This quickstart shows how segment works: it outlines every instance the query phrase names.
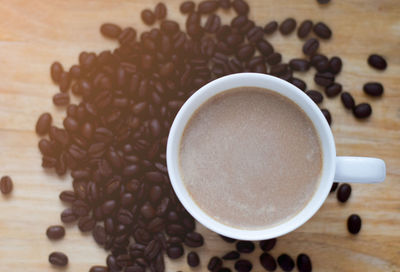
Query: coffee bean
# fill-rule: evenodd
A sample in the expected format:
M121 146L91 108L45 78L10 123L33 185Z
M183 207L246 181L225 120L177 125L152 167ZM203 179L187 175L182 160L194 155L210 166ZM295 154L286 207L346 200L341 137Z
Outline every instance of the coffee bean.
M58 81L59 87L61 92L65 92L69 89L71 81L71 77L70 77L69 73L64 71L65 72L61 72L59 79L59 83Z
M239 14L248 14L249 12L249 5L243 0L233 0L232 2L232 6L236 13Z
M108 268L105 266L92 266L89 271L90 272L108 272Z
M69 104L70 100L70 98L68 94L66 93L58 93L53 96L53 103L57 106L65 106Z
M240 253L236 251L231 251L227 253L221 258L224 260L236 260L240 258Z
M105 215L109 215L113 213L113 212L116 208L117 204L115 200L109 200L105 202L102 205L102 210L104 214Z
M182 245L172 245L167 248L167 254L169 258L174 259L180 258L184 253L184 249L183 249Z
M287 18L281 23L279 27L279 31L280 31L282 35L288 35L294 31L297 25L297 23L295 19L291 18Z
M192 251L193 252L189 252L187 256L187 262L190 267L197 267L199 265L200 261L199 257L197 253Z
M110 23L103 23L100 28L100 32L105 36L109 38L115 39L118 38L122 31L121 27L118 26L118 25Z
M381 83L377 82L369 82L365 84L364 83L363 89L365 93L371 96L380 96L383 94L384 90L383 86Z
M326 4L330 2L330 0L318 0L316 1L320 4Z
M276 52L271 54L266 58L266 62L271 65L275 65L281 62L282 58L281 54Z
M321 22L318 22L318 23L314 25L313 30L316 35L320 38L324 39L328 39L331 38L332 34L332 32L329 27L325 24Z
M324 59L321 59L323 60L317 62L314 66L318 72L325 72L329 71L330 67L329 65L329 61Z
M273 239L264 240L260 241L259 244L261 249L266 252L272 250L275 246L277 239L275 238L271 238Z
M260 27L255 26L247 32L247 38L249 42L254 43L258 42L259 41L263 38L264 34L263 29Z
M228 243L232 243L236 242L236 239L231 238L221 235L219 235L224 241Z
M295 71L305 71L309 70L310 66L310 64L307 60L303 59L291 59L289 63L290 68Z
M331 125L332 121L331 115L329 111L330 110L325 109L321 109L321 111L323 114L329 125Z
M62 191L59 196L60 200L67 203L73 203L76 199L75 193L72 191Z
M312 56L311 57L310 61L312 66L315 67L316 67L317 64L322 61L325 61L329 63L329 62L328 58L324 55L318 54L316 54Z
M334 56L336 57L332 57L329 61L329 65L330 73L331 71L334 75L339 74L342 68L342 60L338 57Z
M315 83L321 86L326 87L332 84L333 84L334 80L335 79L333 74L329 72L322 72L324 73L319 72L315 74L314 79Z
M311 38L304 43L303 48L303 53L306 55L312 55L318 50L319 46L319 41L317 39L313 38Z
M64 253L60 252L52 252L49 256L49 262L53 265L62 267L67 265L68 263L68 258Z
M0 190L2 194L6 195L11 193L13 189L13 184L12 179L8 176L3 176L0 180Z
M351 194L352 189L350 185L346 183L339 185L339 187L337 193L337 199L341 202L343 203L347 201L349 198Z
M184 240L186 246L193 247L200 247L204 244L204 240L203 236L199 233L195 232L190 232L186 234L185 241Z
M172 35L179 31L179 24L177 22L169 20L165 20L161 22L160 27L161 31L162 31L168 35Z
M253 242L249 241L239 241L238 243L237 241L236 247L237 251L239 251L241 253L250 253L254 251L255 247Z
M223 267L219 269L218 272L231 272L231 269L226 267Z
M94 229L96 223L94 219L89 216L85 216L85 217L80 218L78 222L78 226L81 232L87 232L93 230L93 227Z
M368 58L368 64L372 67L379 70L385 70L387 66L387 62L386 61L383 57L383 56L376 54L371 54Z
M345 107L345 108L349 109L353 109L355 105L355 103L354 99L351 94L347 92L343 92L341 95L341 100L343 104Z
M307 87L305 82L302 80L298 78L293 77L288 81L303 91L305 91Z
M51 77L54 82L58 83L60 79L60 77L63 71L64 71L62 66L59 62L55 62L50 66Z
M257 42L256 46L259 52L263 55L267 57L271 55L272 54L274 50L271 44L267 41L262 39Z
M306 91L306 94L317 104L318 104L322 103L323 99L323 95L319 92L314 90L313 90Z
M362 222L360 216L356 214L353 214L348 217L347 224L348 231L352 234L358 234L361 228L361 224Z
M333 182L332 186L330 190L330 194L331 193L335 192L339 184L337 182Z
M286 271L290 271L294 268L295 264L293 260L289 255L285 254L281 254L277 259L277 261L282 270Z
M50 113L44 113L40 115L36 124L36 133L39 135L44 135L48 133L52 122L52 117Z
M92 233L93 237L97 244L101 245L101 246L105 245L106 239L107 239L106 234L105 228L102 226L98 225L94 227L94 229Z
M237 271L240 272L248 272L252 270L253 266L250 261L243 259L236 261L234 266Z
M276 21L272 21L268 23L264 26L264 30L265 34L270 35L274 33L278 28L278 23Z
M47 229L46 233L47 237L51 240L57 240L63 238L65 235L65 230L63 226L57 225L53 225L55 226L49 226Z
M299 254L297 258L297 265L299 272L311 272L312 270L312 266L311 261L308 255L301 253L303 254Z
M195 8L195 3L192 1L184 1L186 2L182 2L181 6L180 4L180 9L181 13L186 14L193 12Z
M154 13L156 18L156 19L161 20L166 18L167 14L167 9L165 5L166 4L159 2L161 3L158 3L155 7Z
M366 118L370 116L372 112L372 110L371 106L367 103L361 103L357 105L353 108L353 113L355 117L361 119Z
M146 25L150 25L154 24L154 23L156 19L155 15L151 10L147 9L146 9L141 12L141 17L143 21Z
M209 261L208 266L207 264L207 269L210 271L215 272L219 270L222 266L222 261L219 257L213 256Z
M154 259L160 251L161 249L161 245L159 241L155 239L154 239L145 247L144 252L144 257L148 260L150 261Z
M70 223L76 221L78 218L78 216L73 212L71 208L66 208L61 214L61 221L64 223Z
M243 61L248 60L254 55L255 51L254 47L249 44L247 44L240 47L239 48L236 54L236 57L239 59L237 60Z
M199 3L198 8L198 12L202 14L207 14L215 12L218 8L219 7L219 3L215 0L206 0L208 1L203 1Z
M341 84L335 83L334 83L331 85L326 87L325 90L325 94L329 97L334 97L338 95L342 90L342 88Z
M210 33L216 33L219 29L221 25L221 20L219 16L214 14L211 14L207 19L206 23L204 27L205 32Z
M306 38L309 34L311 31L313 27L313 25L312 21L308 20L306 20L302 22L299 27L298 30L297 34L300 39Z
M260 263L265 270L270 271L275 271L277 267L277 265L275 259L269 254L265 252L261 254L259 258L260 262Z

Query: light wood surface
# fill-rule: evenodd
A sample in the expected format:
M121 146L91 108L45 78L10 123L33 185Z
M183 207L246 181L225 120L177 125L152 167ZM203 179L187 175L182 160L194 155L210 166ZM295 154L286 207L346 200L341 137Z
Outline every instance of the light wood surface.
M364 122L357 121L342 106L339 99L326 100L323 105L331 110L338 155L357 155L383 158L387 164L387 180L381 185L354 185L350 201L343 205L338 203L334 196L330 196L319 212L306 224L294 232L279 239L276 247L271 254L276 257L285 252L295 258L302 251L310 255L315 271L400 271L400 50L400 2L396 0L349 0L345 1L333 0L329 5L319 6L315 0L288 0L284 1L266 0L249 0L251 7L251 17L258 23L263 25L273 19L280 21L292 15L299 22L310 17L314 21L325 21L334 31L331 41L321 43L321 52L330 56L339 55L343 58L344 68L337 80L354 95L357 102L372 102L373 116ZM75 226L68 226L66 237L62 241L50 242L45 235L46 226L60 223L59 215L63 207L58 198L59 191L71 188L70 176L61 180L53 174L40 168L41 158L37 146L38 138L34 132L34 126L39 114L44 111L49 111L53 114L56 124L60 125L64 112L52 106L51 97L57 90L50 80L49 67L53 60L59 60L66 68L76 62L79 51L98 51L115 48L115 43L102 37L98 30L101 23L108 21L142 30L146 29L140 21L140 11L144 8L153 8L158 1L118 0L89 1L71 0L66 1L44 0L0 0L0 175L10 175L14 181L14 191L10 197L0 196L0 271L54 271L47 261L49 252L57 250L62 251L69 255L70 265L61 271L88 271L93 264L104 264L106 253L96 245L91 236L81 234ZM192 271L205 271L206 263L212 255L220 255L233 249L233 245L227 244L216 235L198 224L198 230L205 235L205 246L199 250L202 266ZM286 38L275 34L270 40L287 61L292 57L301 57L301 43L293 33ZM383 98L373 99L362 93L362 86L365 81L381 81L386 88ZM368 67L366 60L369 54L377 52L387 57L389 65L387 71L379 72ZM353 213L359 213L364 223L360 235L352 236L346 231L346 218ZM183 258L174 262L166 258L167 271L191 271ZM182 21L179 11L180 0L168 0L168 17ZM246 257L256 264L253 271L261 271L258 261L260 250ZM310 88L314 88L310 73L305 77ZM224 12L224 22L230 20L232 13Z

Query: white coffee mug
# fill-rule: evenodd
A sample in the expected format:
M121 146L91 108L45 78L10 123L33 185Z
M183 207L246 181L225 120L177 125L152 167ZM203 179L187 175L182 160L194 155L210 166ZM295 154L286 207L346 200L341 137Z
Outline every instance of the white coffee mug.
M386 169L384 161L376 158L358 157L336 157L336 152L334 140L331 130L322 112L310 98L302 91L293 85L279 78L259 73L238 73L217 79L207 84L201 88L188 99L177 114L170 130L167 146L167 167L172 186L178 198L189 213L202 224L213 231L228 237L244 240L262 240L277 237L289 233L302 225L313 216L322 205L327 197L334 181L340 182L363 183L375 183L382 182L386 175ZM265 88L276 92L288 98L302 108L312 122L316 129L322 146L323 162L321 179L317 188L311 199L301 211L287 221L262 229L241 229L232 227L219 222L199 208L195 202L190 196L184 185L179 169L179 163L178 159L182 135L186 125L195 111L205 102L212 97L220 93L234 88L247 86Z

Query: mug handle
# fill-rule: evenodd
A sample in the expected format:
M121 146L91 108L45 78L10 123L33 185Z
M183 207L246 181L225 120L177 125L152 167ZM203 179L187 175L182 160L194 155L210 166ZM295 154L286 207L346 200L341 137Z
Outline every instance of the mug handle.
M378 183L383 182L386 176L386 169L385 162L382 160L377 158L361 157L339 156L336 159L336 169L335 174L334 181L338 182L361 183Z

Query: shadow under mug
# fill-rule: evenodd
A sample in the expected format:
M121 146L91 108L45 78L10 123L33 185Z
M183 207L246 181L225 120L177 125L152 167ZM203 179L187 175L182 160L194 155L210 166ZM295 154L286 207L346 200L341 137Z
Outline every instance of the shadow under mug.
M334 181L341 182L366 183L375 183L382 182L386 175L386 169L384 161L376 158L358 157L336 157L336 152L334 140L331 130L322 112L310 98L302 91L293 85L279 78L259 73L239 73L219 78L203 86L186 101L176 116L169 133L167 148L167 167L172 186L178 198L189 213L202 224L213 231L225 236L242 240L260 240L274 238L289 233L302 225L312 217L322 205L327 197ZM219 222L199 208L186 189L179 170L179 152L181 139L186 125L195 111L205 102L215 95L234 88L247 86L265 88L285 96L299 106L306 114L312 122L319 136L323 155L322 173L319 184L312 197L303 209L291 218L276 225L268 226L263 229L241 229L229 226Z

